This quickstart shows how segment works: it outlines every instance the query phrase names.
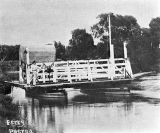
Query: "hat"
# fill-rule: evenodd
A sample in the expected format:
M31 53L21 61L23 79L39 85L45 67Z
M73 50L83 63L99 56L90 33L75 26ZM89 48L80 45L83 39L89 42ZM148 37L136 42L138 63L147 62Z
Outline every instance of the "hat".
M36 62L37 61L33 61L32 64L35 64Z

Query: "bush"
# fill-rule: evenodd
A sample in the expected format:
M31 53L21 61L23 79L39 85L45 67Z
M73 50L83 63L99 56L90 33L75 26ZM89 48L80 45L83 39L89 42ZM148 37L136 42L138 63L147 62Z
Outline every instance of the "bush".
M5 96L1 94L0 95L0 117L8 118L17 117L19 112L18 111L18 105L12 103L13 98L12 98L9 96Z

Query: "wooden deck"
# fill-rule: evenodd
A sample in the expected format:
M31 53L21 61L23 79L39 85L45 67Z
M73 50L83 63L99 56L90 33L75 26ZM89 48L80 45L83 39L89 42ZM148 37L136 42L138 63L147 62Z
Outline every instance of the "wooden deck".
M48 89L46 88L59 89L73 87L97 87L101 86L101 87L118 86L124 84L129 84L131 81L131 79L123 79L111 80L107 80L103 79L105 80L89 81L80 81L82 82L77 81L70 83L71 82L55 83L40 84L33 86L34 85L29 85L21 83L20 83L17 81L12 82L8 81L3 81L3 82L1 81L2 84L6 84L6 85L18 87L22 88L26 90L37 88L43 88Z

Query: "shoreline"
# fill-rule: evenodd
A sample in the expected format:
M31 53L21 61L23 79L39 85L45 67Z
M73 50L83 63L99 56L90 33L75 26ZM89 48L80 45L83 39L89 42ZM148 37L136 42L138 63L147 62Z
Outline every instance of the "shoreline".
M157 71L151 71L149 72L145 72L137 73L133 74L133 80L137 79L143 76L145 76L149 74L155 73Z

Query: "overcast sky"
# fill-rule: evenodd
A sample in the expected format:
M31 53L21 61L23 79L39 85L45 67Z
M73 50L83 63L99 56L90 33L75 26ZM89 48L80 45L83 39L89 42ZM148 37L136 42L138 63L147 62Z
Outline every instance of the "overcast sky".
M138 23L141 27L149 27L149 24L152 18L159 17L160 15L160 0L0 0L0 44L6 44L10 45L19 44L42 44L53 43L53 41L61 41L63 44L68 45L68 41L71 37L71 31L77 28L85 29L90 33L90 27L98 21L96 18L99 14L104 13L113 12L114 14L127 15L132 15L137 19Z

